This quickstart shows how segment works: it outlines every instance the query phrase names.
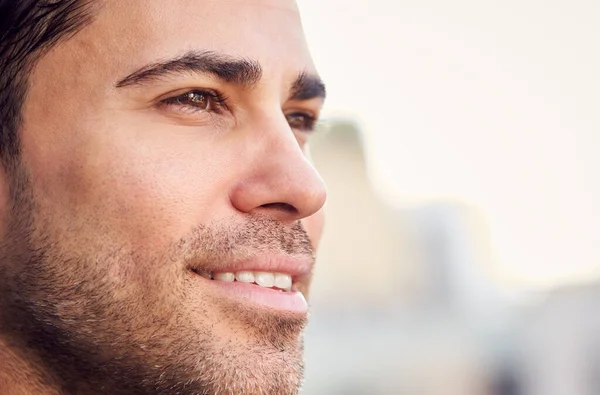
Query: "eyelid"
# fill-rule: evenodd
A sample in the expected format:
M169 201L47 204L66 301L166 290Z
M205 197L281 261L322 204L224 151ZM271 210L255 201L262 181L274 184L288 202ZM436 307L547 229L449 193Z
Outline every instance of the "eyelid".
M196 122L209 116L214 116L223 115L230 110L227 103L227 98L217 90L208 88L187 88L173 91L162 96L157 99L156 107L161 108L179 117L184 117L191 121ZM206 96L208 101L208 108L203 108L195 106L191 103L186 103L186 96L192 93L198 93Z
M163 103L168 100L174 100L187 94L193 92L197 92L205 94L216 101L219 104L227 107L228 98L219 91L211 88L191 87L179 89L169 92L158 97L155 101L158 104Z
M302 132L309 133L315 131L319 121L319 114L307 109L295 109L293 110L289 110L283 115L287 118L293 116L301 116L305 117L306 121L304 126L299 127L290 125L293 130L297 130Z

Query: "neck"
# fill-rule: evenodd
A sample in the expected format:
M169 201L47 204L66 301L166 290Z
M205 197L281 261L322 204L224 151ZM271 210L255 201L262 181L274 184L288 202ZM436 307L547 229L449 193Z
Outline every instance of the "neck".
M44 370L36 366L34 357L28 358L23 351L21 353L18 347L0 336L0 394L25 395L35 394L44 395L60 395L60 391L51 385L48 375L44 373ZM36 365L41 366L41 364Z

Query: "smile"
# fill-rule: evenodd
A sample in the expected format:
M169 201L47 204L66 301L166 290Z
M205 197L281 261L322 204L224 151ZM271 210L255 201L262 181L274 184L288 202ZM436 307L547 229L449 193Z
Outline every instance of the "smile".
M290 292L292 289L292 276L287 274L255 271L223 272L214 273L194 271L198 274L206 279L229 283L234 282L238 282L257 285L261 287L282 291L280 292Z
M202 281L204 287L213 286L228 299L244 304L249 304L266 308L280 312L292 313L306 315L308 311L308 305L303 293L294 289L291 276L279 273L244 271L236 272L204 273L193 270L194 277Z
M292 313L306 315L308 311L308 305L303 293L309 280L313 262L310 258L298 259L269 254L242 261L231 262L225 267L210 267L209 263L199 264L201 263L191 264L188 268L201 283L202 288L216 292L222 297L243 304L266 308L283 313Z

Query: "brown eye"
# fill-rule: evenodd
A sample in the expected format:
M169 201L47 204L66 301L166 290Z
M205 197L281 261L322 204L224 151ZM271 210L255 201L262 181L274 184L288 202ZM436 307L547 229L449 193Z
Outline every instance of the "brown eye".
M179 96L175 98L177 103L183 105L191 105L199 109L205 110L209 109L210 105L210 99L208 95L202 92L196 91L191 91Z
M314 128L316 122L315 118L307 114L303 113L293 113L286 116L287 121L291 128L303 131L312 131Z
M182 108L186 108L192 111L211 112L219 112L224 108L226 108L225 100L220 94L215 91L209 90L191 90L179 95L168 98L162 101L163 104L168 105L177 106Z

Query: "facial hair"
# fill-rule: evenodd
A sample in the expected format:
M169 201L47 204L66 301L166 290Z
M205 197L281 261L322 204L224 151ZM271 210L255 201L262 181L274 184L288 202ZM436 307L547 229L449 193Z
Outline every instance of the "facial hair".
M314 257L311 243L301 224L286 225L266 217L249 216L246 222L225 221L220 223L197 225L187 236L173 241L165 251L158 252L132 246L113 240L104 240L102 249L88 237L104 237L100 225L95 236L87 234L76 226L59 227L36 200L35 192L23 165L11 173L10 192L11 209L7 218L5 236L0 247L0 266L5 272L0 281L0 334L9 339L36 368L47 383L63 393L94 394L274 394L289 395L298 393L303 374L302 337L305 318L246 307L232 300L224 300L211 293L202 294L200 303L196 303L187 262L203 262L214 267L238 257L246 257L266 251L300 257Z

